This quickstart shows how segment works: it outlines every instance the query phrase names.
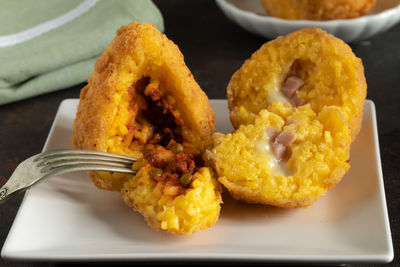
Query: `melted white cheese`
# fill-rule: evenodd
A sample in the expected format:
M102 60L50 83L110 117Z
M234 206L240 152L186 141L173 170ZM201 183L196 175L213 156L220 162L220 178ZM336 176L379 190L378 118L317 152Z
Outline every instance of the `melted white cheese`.
M268 100L269 104L272 104L273 102L277 102L279 101L287 103L290 103L288 98L282 93L280 89L276 88L272 89L274 90L269 90L268 93Z
M272 145L268 137L266 137L262 140L258 140L255 145L256 152L259 154L266 156L268 159L266 163L274 174L277 176L281 175L285 176L289 176L291 175L291 171L290 170L286 168L286 161L278 161L272 149Z

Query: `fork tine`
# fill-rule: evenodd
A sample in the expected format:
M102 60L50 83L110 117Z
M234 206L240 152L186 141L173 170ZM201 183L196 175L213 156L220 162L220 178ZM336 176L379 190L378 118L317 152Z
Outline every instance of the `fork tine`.
M43 174L43 178L47 177L51 175L60 174L68 172L81 171L99 171L114 172L131 174L135 174L138 172L131 169L123 167L116 167L107 165L99 164L89 164L86 163L82 164L77 164L68 166L64 166L50 170L46 173Z
M135 161L136 159L130 157L117 154L103 152L91 150L79 150L69 149L65 149L63 150L56 150L48 151L40 153L36 160L39 160L47 158L56 157L64 155L79 155L102 156L108 158L114 158L127 160L131 161Z
M46 157L36 160L38 163L37 167L38 166L43 166L51 164L58 162L63 162L81 160L97 160L111 162L121 163L128 164L132 165L136 160L137 159L124 159L120 158L106 157L102 155L95 155L75 154L54 154L50 157Z
M91 165L99 165L113 167L119 167L131 169L132 164L128 163L123 163L107 161L97 160L92 160L76 159L78 160L60 161L56 161L49 164L43 165L42 163L43 168L40 169L41 173L45 173L47 172L61 167L78 165L82 165L86 164ZM39 164L38 167L40 167Z

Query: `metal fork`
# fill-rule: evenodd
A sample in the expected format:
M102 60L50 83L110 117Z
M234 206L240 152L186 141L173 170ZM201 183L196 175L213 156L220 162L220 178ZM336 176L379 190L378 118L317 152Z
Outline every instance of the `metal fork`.
M25 160L19 164L9 179L0 190L0 204L4 202L9 198L20 192L24 191L39 181L51 176L68 172L81 171L102 171L135 174L136 172L131 168L136 159L125 156L97 151L87 150L54 150L43 152L33 156Z

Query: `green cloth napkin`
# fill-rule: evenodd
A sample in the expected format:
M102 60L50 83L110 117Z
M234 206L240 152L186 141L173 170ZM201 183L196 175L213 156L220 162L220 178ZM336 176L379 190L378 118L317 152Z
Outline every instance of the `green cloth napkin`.
M160 31L164 31L163 20L160 12L150 0L29 0L2 0L0 11L0 105L72 86L86 81L92 72L94 64L98 56L107 46L114 37L118 28L134 20L141 22L153 22Z

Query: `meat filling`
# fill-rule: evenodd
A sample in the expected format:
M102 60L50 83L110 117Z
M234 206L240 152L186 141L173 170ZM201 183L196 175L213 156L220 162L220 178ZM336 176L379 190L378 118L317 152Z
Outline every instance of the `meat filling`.
M205 165L200 155L192 150L187 144L182 135L183 122L178 113L168 99L159 89L158 82L150 82L150 78L144 77L135 84L131 89L132 99L135 100L132 107L134 118L128 126L131 137L132 135L131 144L143 145L143 157L145 161L151 165L150 176L155 182L162 182L169 186L167 194L172 195L178 195L184 192L185 188L189 187L194 177L193 175L200 166Z
M287 155L287 147L293 143L296 139L296 134L291 132L278 132L273 129L268 129L267 131L267 135L269 139L272 144L272 149L278 161L282 161Z
M298 97L297 95L297 91L304 85L304 81L299 78L300 77L294 76L289 76L286 80L281 88L282 93L288 98L292 100L295 104L296 106L300 106L305 104L305 100Z
M283 84L280 89L281 93L291 102L297 107L306 104L306 100L299 97L297 93L301 89L302 89L309 74L308 71L315 69L315 65L308 61L297 59L293 63L288 72Z

